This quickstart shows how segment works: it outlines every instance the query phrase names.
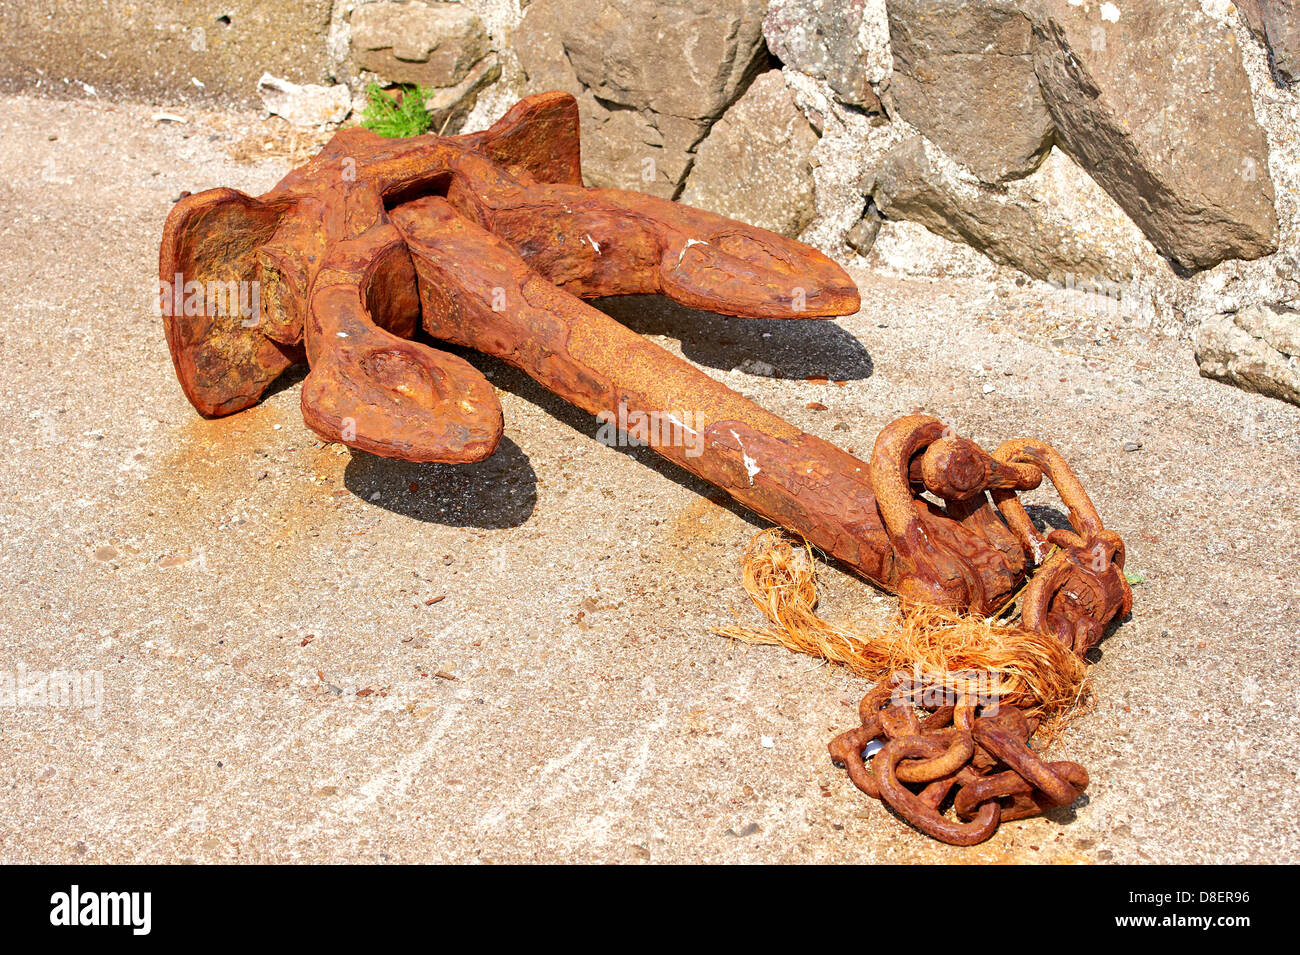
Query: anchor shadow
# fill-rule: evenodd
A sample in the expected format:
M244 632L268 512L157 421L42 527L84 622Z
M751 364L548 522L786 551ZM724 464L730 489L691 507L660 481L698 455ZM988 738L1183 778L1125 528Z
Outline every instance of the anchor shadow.
M819 376L835 380L862 380L875 371L869 353L853 336L830 321L768 320L733 318L686 308L662 296L610 297L591 303L637 333L674 337L681 342L683 354L695 362L718 370L730 370L750 358L775 366L776 376L797 379ZM500 529L520 526L530 518L537 502L537 475L523 450L506 436L494 454L482 462L455 465L406 462L355 451L345 470L343 486L366 501L378 491L376 506L417 520L449 526ZM596 441L601 425L595 417L551 393L523 372L498 359L427 337L421 330L415 339L464 359L487 376L493 385L530 403L586 438ZM743 507L719 489L645 447L621 446L611 448L693 493L704 497L761 530L772 524ZM415 493L406 492L410 484L419 485Z
M467 464L443 464L410 462L378 456L354 449L344 472L344 486L360 498L391 512L425 522L447 526L486 529L505 529L521 526L531 517L537 501L537 476L526 455L509 437L503 437L495 453L485 460Z
M701 365L727 372L748 363L747 369L761 369L763 363L772 366L775 373L767 376L756 370L759 376L795 379L822 377L833 380L863 380L875 373L871 355L858 339L831 319L760 319L731 317L689 308L659 295L630 295L591 300L590 304L639 334L665 336L679 340L684 356Z

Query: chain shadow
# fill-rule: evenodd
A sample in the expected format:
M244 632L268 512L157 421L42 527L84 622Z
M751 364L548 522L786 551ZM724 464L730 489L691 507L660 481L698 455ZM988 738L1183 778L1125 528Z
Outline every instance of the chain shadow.
M1068 515L1055 506L1038 504L1026 504L1025 510L1036 526L1047 531L1054 530L1072 530Z

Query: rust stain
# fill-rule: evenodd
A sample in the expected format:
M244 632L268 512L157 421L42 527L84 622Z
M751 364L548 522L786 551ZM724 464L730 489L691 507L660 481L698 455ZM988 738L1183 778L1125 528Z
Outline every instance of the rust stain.
M737 520L720 502L708 496L697 496L673 516L670 523L670 531L673 541L714 544L732 544L737 537Z

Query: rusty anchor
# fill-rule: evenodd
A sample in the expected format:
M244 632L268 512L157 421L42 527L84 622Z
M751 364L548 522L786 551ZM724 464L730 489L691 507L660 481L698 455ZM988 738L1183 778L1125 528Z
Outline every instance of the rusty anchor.
M798 242L707 212L637 193L581 185L577 102L556 91L524 98L488 131L387 141L361 128L342 130L312 159L259 198L221 187L183 198L168 216L159 253L165 332L181 387L203 416L227 415L254 405L283 370L305 360L311 368L300 391L304 421L321 437L376 454L414 461L466 463L492 455L502 435L502 412L492 385L467 361L411 339L418 332L500 358L590 414L668 415L672 425L650 436L653 449L902 598L991 614L1021 589L1022 620L1083 654L1131 604L1120 537L1104 527L1077 478L1055 450L1034 440L1010 441L989 454L925 415L899 418L880 433L869 463L791 425L621 325L582 300L619 294L660 293L693 308L753 318L817 319L855 313L860 302L855 284L833 260ZM1038 486L1046 475L1069 508L1072 529L1040 534L1015 494ZM259 290L255 313L220 307L210 290L249 286ZM693 423L671 418L673 409L692 409Z

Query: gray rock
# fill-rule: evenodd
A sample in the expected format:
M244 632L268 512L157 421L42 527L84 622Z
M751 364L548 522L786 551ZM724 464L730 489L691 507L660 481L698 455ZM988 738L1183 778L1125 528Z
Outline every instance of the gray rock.
M1053 142L1053 121L1040 91L1034 68L1032 26L1016 3L981 0L890 0L887 7L894 68L888 91L895 111L985 182L999 182L1026 175L1040 164Z
M881 103L871 84L867 65L873 53L862 40L864 0L772 0L763 22L763 32L770 50L783 64L806 74L825 79L840 102L862 107L871 112L881 112Z
M809 157L819 139L795 102L778 69L760 75L734 105L717 121L697 150L697 156L680 199L687 203L785 235L796 236L811 220L815 212L813 175Z
M490 53L470 69L464 78L454 86L429 89L425 98L425 105L432 119L431 130L446 135L452 135L461 131L469 114L476 104L480 93L500 78L502 72L499 60L495 53Z
M1254 35L1266 44L1272 57L1274 69L1280 78L1287 82L1295 82L1300 79L1300 3L1295 0L1236 0L1236 6Z
M1194 0L1131 0L1123 5L1065 0L1033 0L1036 71L1057 129L1057 139L1130 216L1157 249L1185 271L1205 269L1231 258L1254 259L1276 251L1277 220L1265 138L1254 116L1250 89L1235 39L1223 25L1205 15Z
M873 200L868 200L862 216L859 220L847 233L845 239L846 244L860 255L865 256L871 251L879 234L883 221L878 208Z
M584 179L591 185L631 188L667 197L676 197L690 169L696 147L712 125L766 66L767 53L760 28L766 0L663 0L652 5L634 0L608 0L595 12L584 5L555 0L533 0L514 36L528 91L564 89L578 97L582 123Z
M363 69L370 70L391 81L439 88L456 87L489 52L490 42L482 21L473 12L456 3L426 3L414 0L407 3L381 2L361 5L353 13L351 19L352 59Z
M636 110L617 108L599 101L579 80L566 53L564 38L569 28L563 3L535 0L528 8L515 36L515 49L526 77L526 91L533 92L558 89L571 93L578 100L582 141L582 163L584 179L589 186L631 189L669 197L675 195L689 167L690 158L685 150L675 150L670 160L665 154L663 136L653 123L653 117Z
M516 51L526 76L526 91L565 90L578 100L582 142L582 165L584 180L588 186L630 189L668 197L675 196L694 156L682 148L666 152L664 137L655 124L655 116L643 111L620 108L600 101L579 81L565 51L563 37L566 28L562 4L535 1L528 8L516 38Z
M1130 275L1110 254L1106 245L1076 231L1068 217L977 183L963 181L939 159L930 156L921 137L913 134L893 148L862 185L885 219L911 220L946 238L972 246L996 262L1017 268L1036 278L1062 283L1077 277L1124 281Z
M1206 377L1223 381L1244 389L1300 405L1300 311L1283 306L1253 306L1235 313L1220 314L1204 320L1197 330L1195 346L1200 373Z
M259 79L257 89L263 104L268 112L279 115L292 124L299 126L317 126L328 123L337 123L346 118L351 110L351 92L346 85L324 86L311 84L299 85L266 73Z

